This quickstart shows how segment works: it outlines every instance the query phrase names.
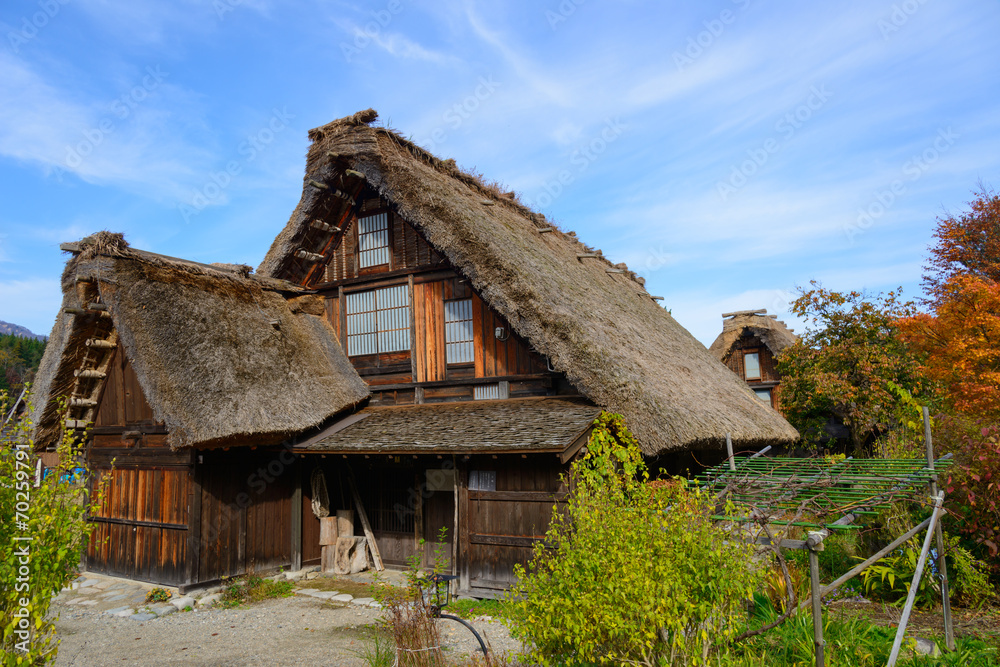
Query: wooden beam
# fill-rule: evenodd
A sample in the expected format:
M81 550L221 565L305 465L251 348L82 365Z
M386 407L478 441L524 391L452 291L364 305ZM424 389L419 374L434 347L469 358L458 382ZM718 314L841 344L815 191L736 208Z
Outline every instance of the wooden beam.
M310 252L304 249L300 249L296 251L295 256L300 259L311 262L319 262L325 259L324 255L317 253Z
M362 524L375 567L376 571L383 571L385 568L376 542L359 494L357 490L353 474L348 468L348 479L355 506Z
M74 371L74 377L79 378L99 379L103 379L106 377L106 373L101 371L85 369L78 369Z
M101 339L91 338L86 341L85 344L87 347L91 347L97 349L113 349L116 347L116 343L110 340L105 340Z
M202 514L201 510L202 492L201 486L202 478L202 467L196 463L188 474L190 482L188 520L186 577L186 583L190 585L196 582L200 574L200 555L202 542L201 535Z

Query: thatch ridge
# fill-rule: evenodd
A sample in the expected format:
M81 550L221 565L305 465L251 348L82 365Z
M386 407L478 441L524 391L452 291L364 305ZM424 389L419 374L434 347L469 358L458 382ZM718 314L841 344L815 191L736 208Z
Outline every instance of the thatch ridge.
M241 267L211 267L134 251L123 245L95 247L89 236L69 261L63 278L64 308L80 308L76 284L78 278L95 281L118 335L157 420L166 423L171 447L231 444L268 444L313 427L337 413L357 406L368 397L368 389L346 358L332 329L304 295L288 301L278 281L247 276ZM94 317L59 315L35 385L38 442L44 445L60 428L54 400L72 389L72 372L77 366Z
M724 363L730 356L737 340L747 333L759 339L774 356L778 356L784 349L796 343L799 339L786 324L763 311L744 311L724 316L722 331L709 348L711 354Z
M607 271L613 266L603 257L579 259L578 254L590 252L571 232L537 233L545 218L456 168L453 161L441 160L388 129L370 126L374 114L366 112L313 129L302 198L257 271L264 276L281 277L324 197L323 191L309 185L309 181L336 182L348 169L356 171L464 275L489 304L593 402L624 415L648 453L722 443L728 431L741 444L794 440L798 434L781 416L765 407L747 388L647 294L634 274Z

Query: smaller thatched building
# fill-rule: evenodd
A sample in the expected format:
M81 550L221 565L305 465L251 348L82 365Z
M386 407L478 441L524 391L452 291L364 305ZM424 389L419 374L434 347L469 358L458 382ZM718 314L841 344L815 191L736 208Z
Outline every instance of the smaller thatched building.
M726 365L751 388L758 398L780 412L780 375L777 370L776 357L786 348L798 341L798 336L774 315L768 315L766 309L728 312L723 314L723 330L709 348L709 352Z
M101 509L91 518L97 525L86 555L86 567L95 571L181 586L294 563L294 519L302 517L293 503L301 501L297 459L278 445L293 434L312 428L366 400L369 390L352 369L323 314L323 304L289 283L249 276L249 267L201 264L130 249L120 235L103 232L62 248L72 254L63 276L64 307L55 324L34 387L35 446L43 452L54 449L63 429L90 429L86 456L93 471L110 483Z

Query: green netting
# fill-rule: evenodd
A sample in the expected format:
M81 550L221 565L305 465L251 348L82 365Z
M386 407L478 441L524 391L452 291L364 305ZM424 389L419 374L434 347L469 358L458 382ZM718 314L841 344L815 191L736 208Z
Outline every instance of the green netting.
M735 458L736 470L731 470L728 461L706 471L697 477L698 486L711 493L726 492L726 498L747 510L747 520L767 519L767 523L846 528L832 525L826 520L840 518L847 514L859 516L876 513L899 499L927 502L927 487L933 476L946 470L952 463L950 456L935 461L933 471L923 459L786 458L772 457ZM788 516L817 518L817 520L782 520Z

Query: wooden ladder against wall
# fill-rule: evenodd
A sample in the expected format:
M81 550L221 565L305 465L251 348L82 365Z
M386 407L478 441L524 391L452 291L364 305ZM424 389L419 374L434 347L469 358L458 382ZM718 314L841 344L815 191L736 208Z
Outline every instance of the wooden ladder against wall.
M96 282L78 277L77 288L83 308L68 308L65 312L74 317L87 319L82 328L87 334L84 351L74 372L74 382L66 408L65 428L76 430L85 429L95 421L99 398L118 344L118 338L107 305L102 302Z

